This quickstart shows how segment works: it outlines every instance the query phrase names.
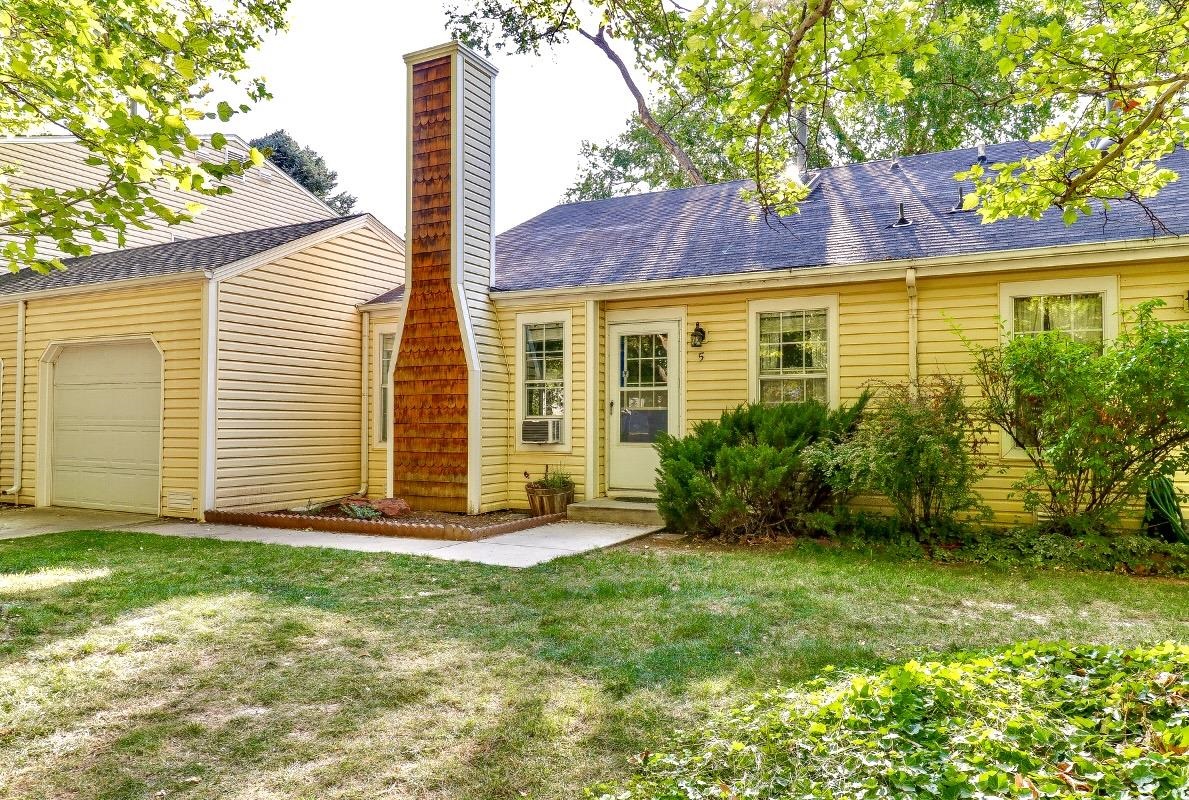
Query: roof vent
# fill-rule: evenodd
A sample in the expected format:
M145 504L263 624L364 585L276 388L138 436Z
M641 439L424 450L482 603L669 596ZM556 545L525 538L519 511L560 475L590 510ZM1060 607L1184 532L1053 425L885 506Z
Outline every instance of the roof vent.
M900 167L899 156L894 156L891 161L889 168L890 171L897 171Z
M955 204L947 213L951 214L967 212L974 209L968 209L964 207L964 190L960 185L958 188L957 202Z
M979 142L977 146L977 164L981 166L986 164L987 159L985 143Z
M905 214L904 203L900 202L898 206L899 215L897 221L888 226L890 228L895 228L906 227L912 225L912 221L907 218Z

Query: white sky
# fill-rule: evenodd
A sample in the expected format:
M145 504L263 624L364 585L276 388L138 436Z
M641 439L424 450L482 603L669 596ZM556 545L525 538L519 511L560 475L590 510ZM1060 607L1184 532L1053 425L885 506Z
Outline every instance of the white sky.
M346 190L360 198L355 210L371 212L394 231L404 234L406 73L402 55L447 41L441 0L293 0L289 13L290 31L268 42L252 59L253 73L264 75L275 98L234 119L226 128L248 139L281 128L322 154L339 176L338 190ZM499 69L495 99L496 227L502 231L555 205L575 177L581 139L601 141L619 132L634 106L613 65L596 48L581 40L574 40L539 58L496 54L491 60Z

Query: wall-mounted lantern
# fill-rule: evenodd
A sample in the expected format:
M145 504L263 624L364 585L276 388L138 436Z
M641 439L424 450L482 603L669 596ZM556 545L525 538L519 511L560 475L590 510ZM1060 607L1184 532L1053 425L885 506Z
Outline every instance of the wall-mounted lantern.
M700 322L696 322L690 338L690 346L693 348L701 348L705 343L707 335L705 330L700 324Z
M1189 290L1187 290L1185 296L1183 303L1183 309L1187 312L1189 312Z

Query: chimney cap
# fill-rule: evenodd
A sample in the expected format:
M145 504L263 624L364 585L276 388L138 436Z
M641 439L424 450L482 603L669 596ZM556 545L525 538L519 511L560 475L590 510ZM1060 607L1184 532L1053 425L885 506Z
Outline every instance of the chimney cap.
M485 58L467 46L456 40L452 40L441 44L404 54L404 60L407 65L411 66L446 56L451 56L457 53L468 62L482 70L493 78L497 75L499 70Z

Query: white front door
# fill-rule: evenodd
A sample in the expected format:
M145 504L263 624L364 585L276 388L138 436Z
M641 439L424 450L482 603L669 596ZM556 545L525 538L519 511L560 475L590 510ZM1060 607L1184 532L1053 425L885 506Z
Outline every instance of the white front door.
M659 461L653 444L661 432L679 434L679 321L613 323L608 326L608 357L609 439L608 488L613 492L637 491L650 493L655 491L656 472Z

